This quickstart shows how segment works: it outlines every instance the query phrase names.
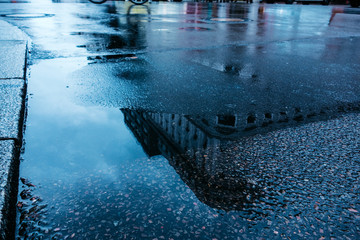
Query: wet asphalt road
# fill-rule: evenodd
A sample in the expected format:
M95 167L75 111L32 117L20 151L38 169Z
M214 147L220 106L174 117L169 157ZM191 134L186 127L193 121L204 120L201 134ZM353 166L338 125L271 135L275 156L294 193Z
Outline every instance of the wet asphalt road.
M25 151L21 165L18 210L18 238L23 239L278 239L360 239L359 132L360 29L356 21L360 20L357 10L341 6L262 4L156 3L135 7L126 2L109 2L100 6L82 2L56 3L42 1L27 3L1 3L0 16L28 33L32 40L32 46L28 93L28 110Z

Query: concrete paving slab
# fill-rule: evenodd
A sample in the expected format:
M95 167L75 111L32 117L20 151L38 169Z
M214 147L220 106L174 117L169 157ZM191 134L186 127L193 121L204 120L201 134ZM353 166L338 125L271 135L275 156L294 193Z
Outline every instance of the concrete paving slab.
M0 230L0 239L10 239L11 235L13 235L12 230L11 222L9 221L15 217L14 206L12 208L10 203L12 203L10 197L14 196L15 192L11 192L17 189L12 187L12 184L17 176L18 170L18 164L15 160L15 142L11 140L6 141L0 141Z
M0 44L0 79L19 78L24 78L25 64L25 60L24 62L27 46L27 41L1 41Z
M23 79L15 79L11 80L0 80L0 138L9 138L18 139L19 133L19 122L21 119L21 110L22 106L23 96L24 87L25 83Z
M5 34L0 34L0 240L5 239L14 239L17 186L17 181L19 169L19 149L21 141L21 133L23 117L23 106L25 86L25 81L27 45L28 37L18 28L4 21L0 21L0 32Z
M0 21L0 32L3 33L7 33L5 34L1 34L0 36L0 40L29 40L27 35L23 32L17 27L12 25L5 21L1 20Z
M15 211L17 188L17 182L19 167L19 150L21 139L21 133L23 117L23 113L22 109L23 105L25 86L25 74L27 51L27 45L28 37L18 28L4 21L0 21L0 32L5 34L0 34L0 240L5 239L14 239L15 219Z

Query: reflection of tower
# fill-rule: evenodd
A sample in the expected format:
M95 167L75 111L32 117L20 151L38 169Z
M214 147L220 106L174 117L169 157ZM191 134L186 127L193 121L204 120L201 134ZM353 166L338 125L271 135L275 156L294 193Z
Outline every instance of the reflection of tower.
M220 139L206 132L206 129L198 127L190 117L178 114L152 113L122 109L127 126L131 129L137 139L142 145L144 150L150 157L159 154L163 155L175 169L185 183L191 188L198 198L209 206L226 210L236 209L242 207L249 197L252 196L253 186L243 176L244 172L239 170L240 168L245 169L246 162L239 162L235 165L232 154L222 149L227 143Z

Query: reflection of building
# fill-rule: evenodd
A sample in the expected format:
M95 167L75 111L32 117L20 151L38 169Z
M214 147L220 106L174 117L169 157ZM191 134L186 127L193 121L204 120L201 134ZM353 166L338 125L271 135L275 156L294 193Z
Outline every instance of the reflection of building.
M127 109L123 109L126 124L132 131L146 152L150 157L156 155L160 154L167 158L169 162L174 168L186 184L190 187L200 200L212 207L227 210L236 209L242 207L252 196L253 186L247 179L243 179L243 171L239 171L241 163L235 164L230 153L221 149L226 145L226 141L220 139L206 132L206 129L198 127L192 118L187 116L175 114L153 113L135 111ZM220 122L228 120L224 117Z
M241 115L241 114L209 116L191 116L178 114L158 113L122 109L126 123L149 156L163 155L175 169L182 179L193 191L201 201L212 207L227 210L238 209L249 203L249 200L259 196L262 192L260 188L261 170L256 170L252 167L255 163L245 157L247 153L243 153L240 141L235 141L243 136L265 131L269 131L274 128L286 127L306 121L316 121L333 117L340 113L359 110L360 103L348 103L325 109L320 109L316 112L295 109L291 111L276 113Z

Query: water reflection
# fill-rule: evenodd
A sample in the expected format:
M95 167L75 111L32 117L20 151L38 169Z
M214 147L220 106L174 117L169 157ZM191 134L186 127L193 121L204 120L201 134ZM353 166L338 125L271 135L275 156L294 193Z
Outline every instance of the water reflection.
M81 32L73 32L72 35L77 35L84 36L87 42L86 44L77 46L85 49L90 52L117 52L123 50L140 50L146 48L147 44L145 33L145 28L144 24L149 21L151 21L151 11L148 5L134 5L128 2L124 3L115 2L111 5L104 5L103 12L107 13L106 18L101 19L103 25L112 29L112 32L91 32L87 31ZM78 18L89 19L96 19L96 16L78 14Z
M263 196L263 189L269 187L267 182L257 182L264 177L253 167L258 164L253 161L242 157L241 145L248 143L238 141L246 135L254 134L253 129L260 128L262 132L269 131L268 124L284 123L304 121L304 117L317 121L324 117L311 112L305 113L297 109L292 113L280 112L277 117L272 113L265 113L260 122L254 115L244 116L240 114L232 115L202 116L203 117L178 114L156 113L126 109L122 109L126 123L149 157L162 154L166 158L183 180L193 191L199 200L211 207L226 210L241 210L255 199ZM354 104L353 110L358 110L358 104ZM340 113L345 110L339 108ZM279 125L283 127L287 125Z
M334 226L333 217L337 218L339 213L328 208L332 204L338 201L325 193L322 187L331 188L326 191L341 193L325 182L334 180L329 173L334 166L327 166L335 151L338 155L343 150L328 149L325 138L319 141L313 140L314 135L307 133L313 130L311 126L303 129L275 132L262 136L255 136L248 138L241 137L242 128L236 115L219 115L211 117L201 117L178 114L155 113L125 109L121 109L126 123L149 157L162 154L180 177L193 192L200 201L213 208L229 211L244 216L255 227L250 233L263 225L262 233L266 232L280 219L284 219L287 225L292 221L295 229L305 229L305 234L301 232L285 232L280 236L309 236L308 228L318 228L311 219L313 215L320 213L317 225L324 226L331 225L347 234L353 234L354 230L344 226L339 228ZM316 135L335 133L326 126L324 130L316 131ZM279 232L276 227L269 231L276 236ZM328 230L327 234L337 236L336 231ZM323 211L319 211L319 202L323 202ZM327 124L317 123L316 126L323 127ZM348 200L355 197L351 194ZM308 152L305 148L313 149ZM357 211L351 207L351 211Z
M227 6L187 4L190 17L177 21L167 15L167 26L172 29L167 36L158 37L165 32L161 22L166 18L149 19L147 8L137 9L145 14L133 15L137 10L132 7L130 16L118 15L116 8L104 6L107 18L97 15L79 14L75 16L101 22L100 27L109 27L112 31L100 34L95 31L72 31L74 35L84 37L85 43L79 46L91 52L106 52L72 62L67 59L47 60L32 68L30 92L36 93L29 101L30 110L22 175L36 186L21 184L20 197L26 206L19 203L21 223L20 234L23 238L38 237L58 239L145 239L193 239L316 238L344 236L356 238L358 231L358 198L359 192L358 145L353 133L359 131L359 117L347 116L343 122L323 122L319 121L350 111L359 111L358 88L352 79L358 79L354 67L340 71L351 78L335 80L330 76L338 76L339 72L330 72L327 62L321 64L321 68L306 68L302 58L296 60L295 55L312 59L314 41L305 41L301 44L284 43L276 44L246 44L231 48L196 48L197 44L207 46L223 42L227 39L244 40L247 33L251 38L275 36L283 30L271 24L277 14L257 7L237 13ZM192 46L191 50L148 53L121 52L122 50L139 49L165 43L165 47ZM210 24L209 29L221 29L214 44L208 40L209 34L216 31L178 31L185 24L196 24L193 29L205 24ZM259 16L260 22L235 23L208 21L213 18L257 19L253 16ZM335 56L325 54L322 49L308 65L314 66L321 56L334 61ZM175 9L159 6L158 11L170 14ZM283 37L294 37L292 29L288 29ZM190 44L194 33L198 36L195 46ZM345 131L340 141L335 131ZM329 46L338 40L330 40L324 44ZM300 65L307 73L298 72ZM295 17L295 21L302 22L302 18ZM310 127L298 123L311 123ZM340 61L348 60L344 55ZM306 36L310 31L302 31ZM289 70L296 75L288 75ZM80 96L85 91L86 97Z
M228 135L219 133L215 136L209 133L213 130L211 126L202 124L198 125L196 120L188 116L176 114L170 114L152 113L122 109L126 123L142 146L145 152L151 157L160 154L167 158L170 164L174 168L181 178L193 191L199 200L211 207L228 211L238 209L243 209L246 205L260 194L252 179L247 179L245 173L249 163L245 161L237 160L233 158L237 153L227 147L231 146L224 139ZM227 126L222 120L227 119L219 116L218 118L218 126L225 128L235 126ZM202 119L204 124L206 119Z

